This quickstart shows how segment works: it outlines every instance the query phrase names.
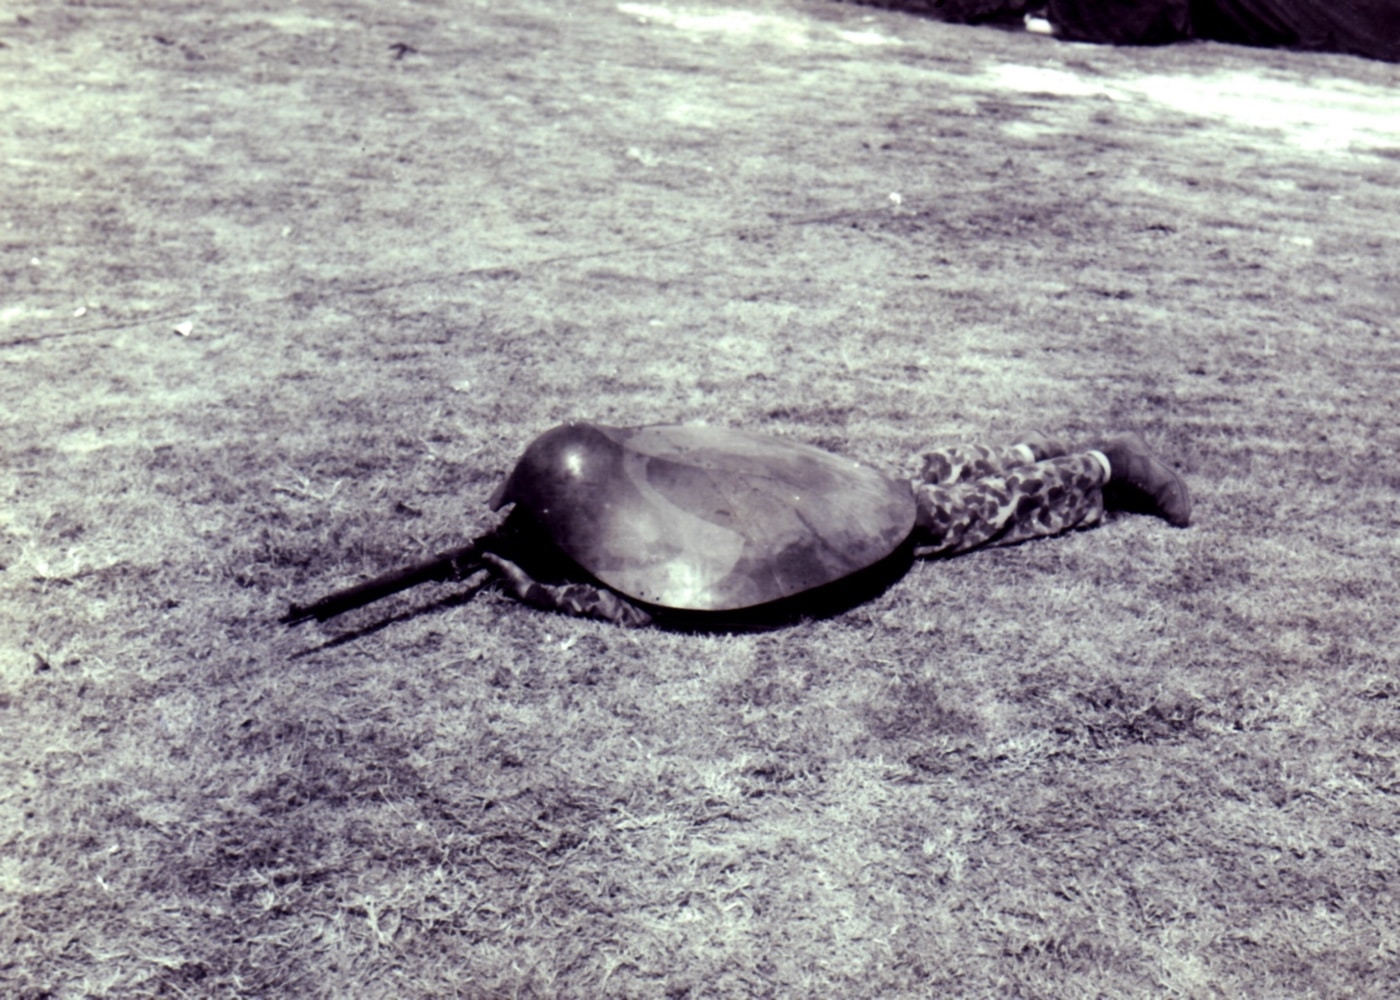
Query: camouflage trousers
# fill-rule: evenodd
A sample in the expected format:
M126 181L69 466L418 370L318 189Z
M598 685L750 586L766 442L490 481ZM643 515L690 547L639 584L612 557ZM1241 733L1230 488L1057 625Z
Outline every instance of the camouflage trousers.
M1006 447L960 445L924 454L920 472L913 482L918 508L915 554L922 557L952 555L978 547L1007 545L1097 524L1103 517L1104 505L1102 489L1108 476L1103 465L1089 453L1063 454L1057 446L1022 445Z

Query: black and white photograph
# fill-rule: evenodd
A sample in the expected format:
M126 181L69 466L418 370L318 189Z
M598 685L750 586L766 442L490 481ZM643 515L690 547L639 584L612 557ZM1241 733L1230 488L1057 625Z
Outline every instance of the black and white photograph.
M776 1000L1324 1000L1400 994L1400 0L0 0L0 996L29 1000L242 998Z

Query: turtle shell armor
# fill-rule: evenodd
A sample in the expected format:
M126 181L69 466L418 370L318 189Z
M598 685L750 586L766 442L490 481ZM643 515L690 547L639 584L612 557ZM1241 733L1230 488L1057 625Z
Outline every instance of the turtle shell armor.
M676 425L619 428L574 421L548 431L535 440L491 500L494 510L510 502L527 509L560 550L607 586L631 598L661 607L705 611L736 610L779 600L834 581L868 567L894 552L914 528L915 504L910 487L858 462L811 446L731 429Z

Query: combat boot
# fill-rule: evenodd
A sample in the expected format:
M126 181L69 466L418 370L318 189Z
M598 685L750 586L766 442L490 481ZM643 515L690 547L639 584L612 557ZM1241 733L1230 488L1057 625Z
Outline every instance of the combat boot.
M1185 482L1176 472L1153 455L1143 438L1138 433L1124 433L1112 437L1095 445L1095 449L1108 458L1111 469L1108 485L1121 484L1138 493L1151 504L1151 509L1173 526L1186 527L1190 523L1192 504Z

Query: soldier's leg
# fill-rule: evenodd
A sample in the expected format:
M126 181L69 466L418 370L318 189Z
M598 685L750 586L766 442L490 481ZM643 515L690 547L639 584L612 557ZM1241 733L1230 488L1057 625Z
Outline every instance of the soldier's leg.
M951 555L981 546L1006 545L1096 524L1103 518L1103 487L1110 477L1108 463L1100 455L1086 452L1013 465L996 474L913 484L917 503L916 556ZM994 455L975 460L988 464L998 457Z
M1014 469L1066 454L1069 449L1059 440L1037 433L1027 435L1020 443L999 446L979 445L955 445L924 453L920 458L920 465L914 477L919 483L946 484L970 481L991 476L1002 476Z
M622 625L635 627L651 624L652 618L648 612L617 594L596 585L580 583L564 584L548 584L537 581L514 563L493 553L484 553L481 558L497 571L506 591L524 603L538 608L580 616L601 619Z

